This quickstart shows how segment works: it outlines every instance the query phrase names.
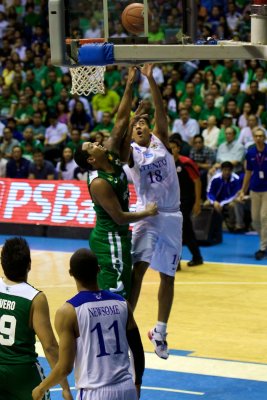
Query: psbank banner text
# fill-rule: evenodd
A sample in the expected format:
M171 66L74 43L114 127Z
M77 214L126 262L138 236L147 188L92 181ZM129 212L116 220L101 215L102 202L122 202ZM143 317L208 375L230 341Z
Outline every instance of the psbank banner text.
M86 182L78 181L58 181L36 180L27 180L2 178L0 181L0 222L26 224L54 225L61 226L87 227L92 228L95 224L95 214L92 201L89 194ZM136 196L132 185L129 185L131 210L135 209Z

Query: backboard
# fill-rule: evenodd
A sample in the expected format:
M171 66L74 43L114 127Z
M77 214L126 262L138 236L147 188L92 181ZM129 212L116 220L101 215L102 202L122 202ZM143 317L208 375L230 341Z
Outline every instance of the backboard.
M122 32L120 17L122 11L131 1L122 0L118 1L108 0L49 0L49 22L51 45L51 57L53 65L66 65L70 66L81 65L108 65L111 59L113 64L141 64L145 62L172 63L197 59L202 60L219 59L267 59L267 0L254 0L253 11L251 18L251 43L236 42L229 40L195 43L194 36L196 13L196 0L177 1L177 9L173 24L169 21L165 30L161 17L171 2L163 1L158 9L150 10L153 16L152 21L149 25L149 31L145 29L146 34L140 37L127 36L126 32ZM115 44L112 48L113 57L109 58L105 64L91 64L86 57L79 60L80 51L84 50L90 54L92 49L77 40L82 39L94 40L97 36L103 36L106 42ZM159 24L164 36L158 45L157 40L153 42L154 24ZM66 45L66 38L75 39L71 45ZM145 11L148 0L143 0ZM189 36L189 40L184 40L185 36ZM149 41L147 44L147 34L149 34ZM96 21L97 29L93 28Z
M112 0L49 0L49 24L52 56L52 60L55 65L69 64L68 55L68 48L64 49L66 39L84 39L93 40L97 38L104 38L105 41L117 44L144 44L148 43L148 33L154 34L154 42L157 39L155 33L160 29L162 33L161 42L168 44L181 42L183 27L192 26L195 30L196 24L187 23L192 20L189 6L183 6L186 1L176 1L175 12L168 16L168 24L166 24L166 15L170 14L171 6L168 2L163 2L161 7L149 11L152 17L148 24L148 0L137 0L133 1L125 0L116 1ZM138 36L129 34L123 27L121 23L121 15L125 7L134 2L144 4L144 21L145 19L144 33ZM193 0L186 2L196 4ZM71 64L76 63L72 59Z

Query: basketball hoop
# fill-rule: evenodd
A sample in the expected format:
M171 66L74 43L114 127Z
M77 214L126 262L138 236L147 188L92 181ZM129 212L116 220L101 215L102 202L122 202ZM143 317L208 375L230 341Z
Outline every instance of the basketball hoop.
M100 93L105 93L104 80L104 75L106 67L104 66L76 66L74 67L70 67L70 71L72 79L72 85L70 93L73 94L83 95L87 96L91 93L95 94Z
M73 94L83 95L87 96L92 93L94 94L101 93L103 94L105 92L104 79L104 75L106 67L102 65L70 65L70 72L72 79L72 85L70 93ZM71 39L66 39L66 44L71 46L73 52L78 52L79 48L85 45L103 44L106 41L102 38L95 39L81 39L77 40Z

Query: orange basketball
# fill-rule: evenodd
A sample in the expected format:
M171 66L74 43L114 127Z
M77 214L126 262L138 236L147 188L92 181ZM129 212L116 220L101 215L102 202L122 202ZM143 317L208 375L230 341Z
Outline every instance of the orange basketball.
M141 3L132 3L127 6L124 10L121 16L122 25L128 32L133 34L138 35L144 32L144 5Z

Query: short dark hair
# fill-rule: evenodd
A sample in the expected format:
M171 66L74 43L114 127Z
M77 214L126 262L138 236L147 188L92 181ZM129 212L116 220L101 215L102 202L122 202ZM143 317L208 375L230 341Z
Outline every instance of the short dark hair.
M91 164L87 162L89 156L87 151L82 149L82 145L79 145L76 150L74 154L74 159L77 165L83 169L88 171L93 170L93 168Z
M202 135L200 134L195 134L193 138L193 140L197 139L201 139L202 143L204 142L204 139Z
M135 123L136 123L141 119L143 119L145 121L149 128L151 128L150 120L148 114L141 114L143 115L134 116L133 118L135 119Z
M14 237L6 240L4 245L1 251L1 262L5 276L9 279L16 282L24 281L31 263L31 258L29 245L25 239L21 237Z
M182 146L182 138L180 134L179 133L176 133L172 134L169 138L169 143L173 143L180 147Z
M32 152L33 155L38 154L42 154L44 157L44 151L40 148L36 147L38 148L34 148Z
M230 161L226 161L221 164L221 169L228 168L232 170L233 170L233 166L234 167L232 163Z
M95 254L90 250L86 248L80 248L71 256L70 261L70 267L69 271L71 275L76 279L84 284L91 284L96 282L99 269L98 260Z

